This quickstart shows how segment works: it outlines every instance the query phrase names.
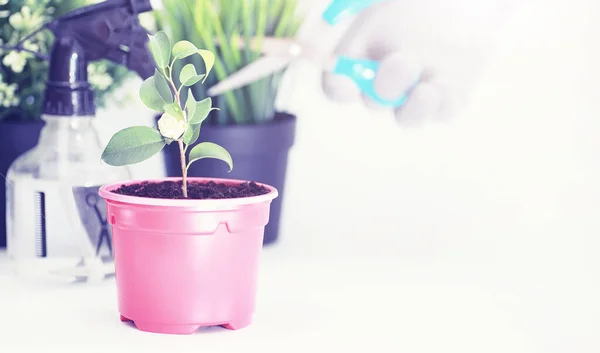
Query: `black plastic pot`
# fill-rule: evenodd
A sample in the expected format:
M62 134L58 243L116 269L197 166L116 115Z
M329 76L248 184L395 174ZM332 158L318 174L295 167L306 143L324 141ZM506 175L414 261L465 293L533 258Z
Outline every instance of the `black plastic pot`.
M0 121L0 182L0 247L6 247L6 182L5 178L10 167L14 160L24 153L33 148L37 144L44 122L40 120L33 121L23 120L8 120L4 121Z
M278 238L280 218L283 200L289 150L294 145L296 122L296 116L284 113L277 113L275 117L271 122L260 124L228 125L224 126L206 124L201 127L199 143L207 141L216 143L226 148L232 156L234 163L234 169L228 174L228 166L220 160L204 159L192 164L188 172L188 176L238 179L263 183L273 186L279 191L279 197L272 202L270 220L265 229L264 245L274 243ZM167 175L171 177L181 177L180 157L178 146L174 143L167 146L164 150L165 162Z

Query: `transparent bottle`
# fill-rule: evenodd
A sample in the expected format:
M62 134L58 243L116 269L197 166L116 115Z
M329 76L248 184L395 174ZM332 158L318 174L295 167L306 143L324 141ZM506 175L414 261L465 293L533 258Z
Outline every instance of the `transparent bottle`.
M17 274L40 276L69 281L77 280L98 281L114 275L114 264L112 258L112 237L106 219L105 203L97 194L99 187L104 184L131 178L128 167L112 167L101 161L102 148L93 122L94 116L60 116L46 115L41 118L46 122L36 147L22 155L11 165L7 177L7 250Z

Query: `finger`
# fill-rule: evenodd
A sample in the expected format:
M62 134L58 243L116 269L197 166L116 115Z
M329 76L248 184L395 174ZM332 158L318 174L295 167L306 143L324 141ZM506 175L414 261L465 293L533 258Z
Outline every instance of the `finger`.
M417 126L427 120L431 119L440 113L443 101L443 96L440 87L434 83L430 82L422 82L413 89L405 105L394 110L394 114L397 122L403 126Z
M410 90L420 78L423 70L422 66L416 58L408 54L399 52L394 52L384 57L380 62L380 65L373 82L374 89L378 96L386 100L396 100L407 94ZM370 107L386 108L376 103L370 96L362 95L366 105Z
M352 102L358 100L361 94L359 88L351 78L341 75L328 72L324 72L322 82L323 89L327 97L335 102L344 103Z

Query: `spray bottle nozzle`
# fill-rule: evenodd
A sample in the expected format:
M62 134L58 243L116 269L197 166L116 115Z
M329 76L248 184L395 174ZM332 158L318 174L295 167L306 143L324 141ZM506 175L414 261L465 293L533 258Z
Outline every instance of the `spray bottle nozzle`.
M88 116L96 113L92 90L88 82L87 65L93 61L104 59L123 65L134 71L145 80L154 73L154 65L147 47L148 33L140 24L137 15L144 12L152 11L151 0L108 0L103 2L77 9L49 23L46 27L54 33L55 41L50 56L49 76L43 106L43 114L68 116L79 115Z

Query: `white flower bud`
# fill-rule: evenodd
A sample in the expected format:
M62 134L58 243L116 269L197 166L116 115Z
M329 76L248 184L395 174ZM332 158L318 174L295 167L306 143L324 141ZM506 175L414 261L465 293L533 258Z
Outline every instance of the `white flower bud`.
M16 73L21 73L26 63L26 59L24 55L22 55L16 51L12 51L4 57L3 61L2 61L5 66L9 67Z
M9 17L9 22L12 27L18 30L20 30L23 26L24 22L23 17L21 14L22 13L15 13Z
M158 127L160 132L163 136L171 139L176 140L182 136L185 131L187 126L185 121L172 116L166 113L164 113L161 117L158 122Z
M110 75L102 73L94 73L88 77L90 83L101 90L105 90L109 88L111 84L112 86L113 81L112 77Z

